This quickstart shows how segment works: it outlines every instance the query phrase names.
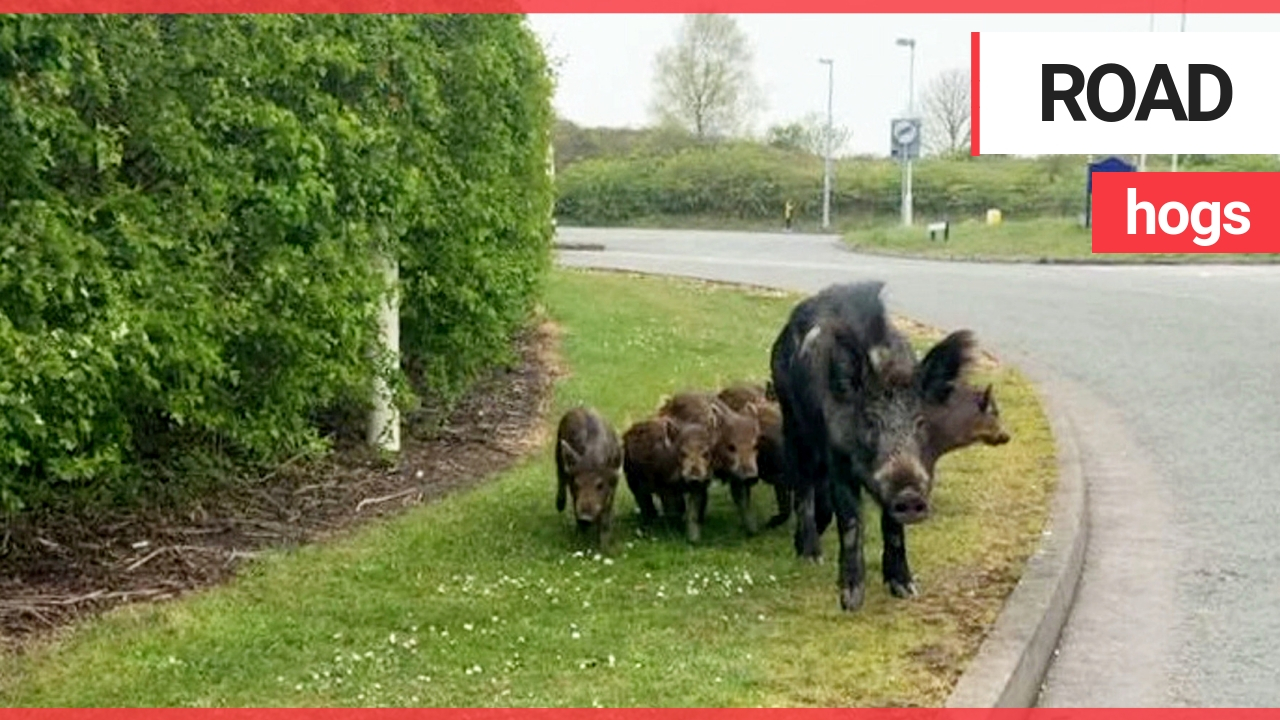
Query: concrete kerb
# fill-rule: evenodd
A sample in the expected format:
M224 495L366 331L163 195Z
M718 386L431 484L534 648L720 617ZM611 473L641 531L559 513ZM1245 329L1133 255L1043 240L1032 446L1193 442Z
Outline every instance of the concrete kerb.
M1028 560L1020 580L1006 602L992 628L947 700L947 708L1028 708L1034 706L1074 600L1082 571L1088 539L1087 494L1075 429L1054 393L1062 390L1054 380L1034 366L1034 362L1014 362L1029 377L1036 388L1054 436L1058 465L1058 479L1049 522L1037 551Z

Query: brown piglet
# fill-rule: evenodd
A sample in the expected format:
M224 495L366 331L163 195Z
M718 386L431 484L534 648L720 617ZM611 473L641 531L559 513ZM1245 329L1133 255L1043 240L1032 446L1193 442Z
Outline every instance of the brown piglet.
M753 534L758 530L750 505L750 489L758 481L757 448L760 437L759 423L753 414L736 412L714 394L693 392L686 392L675 395L664 403L659 411L659 415L673 418L682 422L700 425L710 431L712 446L712 470L715 477L728 484L742 522L748 534Z
M623 463L623 449L617 433L595 409L580 406L566 412L559 423L555 453L558 485L556 499L557 512L565 509L567 496L571 496L573 514L581 531L594 530L598 545L603 549L607 546L612 523L614 497Z
M700 540L700 525L705 512L707 490L711 477L711 440L708 431L700 425L680 422L672 418L660 416L635 423L623 435L625 473L627 482L645 522L654 522L659 516L654 501L655 494L661 504L662 514L669 518L685 517L687 537L691 543Z

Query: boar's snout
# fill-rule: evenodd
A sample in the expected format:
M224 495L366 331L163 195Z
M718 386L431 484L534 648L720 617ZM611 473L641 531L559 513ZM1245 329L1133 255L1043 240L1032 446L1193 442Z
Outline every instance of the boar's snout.
M1008 432L1002 429L985 439L988 445L998 446L1009 442L1011 438Z
M889 509L891 516L900 523L906 525L920 522L928 518L930 512L928 502L924 497L915 491L908 490L900 493L894 498Z
M930 486L930 476L921 463L917 460L899 456L894 458L878 471L875 478L877 486L882 489L885 509L894 519L903 524L914 524L927 519L930 513L928 494Z
M592 478L582 480L578 483L576 496L574 500L574 512L580 526L586 525L597 522L610 503L613 488L611 483L603 478Z
M701 482L707 481L710 477L710 462L705 451L701 452L693 451L685 454L682 458L681 474L682 478L690 481Z

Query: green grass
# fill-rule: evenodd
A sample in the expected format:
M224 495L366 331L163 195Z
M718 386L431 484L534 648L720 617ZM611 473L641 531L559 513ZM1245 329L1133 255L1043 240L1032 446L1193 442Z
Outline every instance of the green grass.
M1084 261L1108 263L1251 263L1280 261L1280 254L1181 253L1147 254L1092 254L1091 231L1073 219L1034 219L1009 221L991 227L978 220L967 220L954 223L948 240L930 240L924 223L908 228L886 225L849 231L845 235L846 242L855 250L943 259L994 260L1038 262L1049 260Z
M0 664L0 704L9 706L651 706L931 705L941 703L1009 592L1042 527L1054 469L1048 426L1028 384L1008 368L991 369L1014 441L1001 449L973 448L943 459L934 519L909 531L911 557L923 595L912 601L895 600L875 581L860 614L839 612L833 562L813 566L794 559L788 529L745 537L723 487L715 487L702 547L688 546L677 528L639 537L632 499L620 490L617 552L606 559L583 547L566 516L556 515L550 448L481 487L323 544L272 553L251 564L231 583L172 603L124 607ZM665 392L766 375L768 346L795 298L667 279L556 270L549 288L549 312L564 328L562 352L571 374L556 388L555 409L587 401L620 425L649 413ZM879 536L868 534L868 572L879 575ZM771 513L773 499L759 492L758 513ZM828 533L826 552L835 557L834 533Z

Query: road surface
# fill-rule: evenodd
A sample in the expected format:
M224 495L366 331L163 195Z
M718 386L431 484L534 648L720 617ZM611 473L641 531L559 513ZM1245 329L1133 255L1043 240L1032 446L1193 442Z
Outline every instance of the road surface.
M604 244L605 251L561 251L561 263L674 274L813 291L838 280L883 279L890 309L947 329L971 327L987 347L1044 377L1078 432L1089 491L1090 544L1078 596L1041 696L1043 706L1280 706L1280 389L1280 266L1070 266L950 263L865 256L848 252L831 236L561 228L560 242Z

